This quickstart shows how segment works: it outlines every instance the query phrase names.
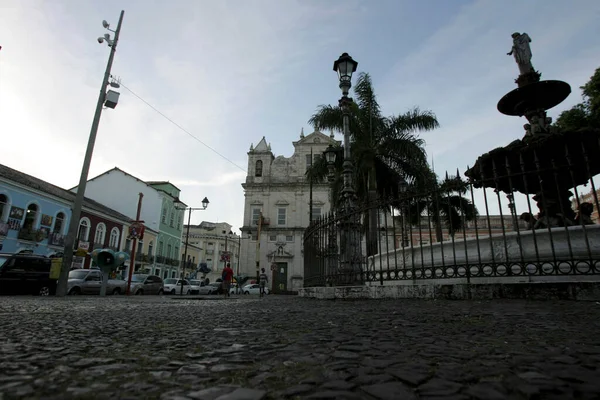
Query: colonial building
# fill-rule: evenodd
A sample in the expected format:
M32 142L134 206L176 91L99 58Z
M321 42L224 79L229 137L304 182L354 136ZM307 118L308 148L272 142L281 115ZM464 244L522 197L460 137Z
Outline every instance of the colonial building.
M72 192L0 164L0 240L2 252L15 253L25 251L48 256L62 254L64 247L64 238L67 232L71 216L71 209L75 196ZM119 250L122 237L132 220L126 216L87 197L84 200L77 235L78 247L90 251L94 248L109 248ZM89 257L76 257L73 263L75 267L89 266Z
M186 252L186 244L184 243L181 248L180 259L182 260L182 264L185 270L184 275L193 279L194 279L203 275L199 273L200 261L202 258L202 248L198 245L187 243L187 255ZM187 260L187 262L183 261Z
M135 271L150 274L155 274L162 277L166 277L162 270L155 265L155 253L157 240L159 233L151 228L145 227L144 235L143 239L137 241L135 257ZM132 243L130 239L129 240L126 234L123 239L123 247L124 251L131 255L132 247ZM125 262L126 271L130 264L130 259Z
M213 281L220 277L226 262L229 262L236 273L239 262L240 237L232 232L232 225L225 222L221 222L215 223L206 221L202 221L199 225L190 225L189 232L188 244L196 246L200 249L197 267L200 268L201 264L205 264L210 271L206 277ZM184 227L184 244L187 231L187 224ZM188 259L190 252L188 248Z
M251 145L248 155L248 174L246 180L242 185L245 191L244 221L241 230L244 237L249 236L249 240L241 240L240 273L257 276L257 259L261 268L265 268L271 278L270 285L274 293L295 291L303 286L303 234L309 223L309 209L310 204L309 183L305 174L307 170L329 145L340 144L332 137L316 131L306 136L302 132L298 141L293 142L294 152L291 157L275 156L264 136L255 147ZM313 218L318 217L330 209L328 183L314 183L313 188ZM261 220L260 235L258 235L259 220Z
M145 182L116 167L96 177L89 180L86 187L86 195L95 199L126 215L130 218L135 219L138 205L139 193L143 194L140 218L146 226L159 233L152 249L156 252L153 265L143 267L153 273L159 272L163 278L179 276L181 267L179 257L181 245L182 225L185 204L179 200L180 190L171 183L162 181ZM130 250L129 243L124 250ZM77 187L70 189L75 192Z
M591 218L594 223L600 223L599 211L597 207L598 203L600 200L600 189L596 189L595 194L591 187L589 192L584 194L580 192L579 195L579 204L587 202L593 205L593 211L591 215ZM572 201L572 207L577 213L578 206L577 199L574 198Z

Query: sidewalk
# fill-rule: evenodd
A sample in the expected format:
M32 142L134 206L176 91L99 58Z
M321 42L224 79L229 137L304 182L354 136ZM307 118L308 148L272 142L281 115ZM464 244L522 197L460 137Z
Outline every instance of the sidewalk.
M293 398L328 399L593 399L600 393L600 305L594 302L452 301L322 301L272 295L262 299L252 296L206 301L144 296L132 297L0 298L0 391L5 398L168 399L270 399Z

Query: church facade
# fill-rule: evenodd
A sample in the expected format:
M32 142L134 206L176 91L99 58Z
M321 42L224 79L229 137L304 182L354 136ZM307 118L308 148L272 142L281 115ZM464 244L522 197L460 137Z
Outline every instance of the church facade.
M297 291L303 284L303 235L310 222L310 183L305 174L314 161L320 157L328 146L339 144L332 136L316 131L306 136L302 132L298 141L293 142L294 152L291 157L275 156L264 136L256 146L251 145L248 155L248 174L242 186L245 192L244 215L240 256L240 272L256 278L258 268L264 268L269 278L269 286L273 293L285 293ZM313 220L330 211L329 187L327 183L313 183L312 187L313 209Z

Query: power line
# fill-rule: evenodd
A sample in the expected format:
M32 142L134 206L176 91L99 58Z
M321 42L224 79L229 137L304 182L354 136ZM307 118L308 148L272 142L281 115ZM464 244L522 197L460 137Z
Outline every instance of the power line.
M124 88L160 115L189 136L197 141L222 158L230 163L244 172L248 172L246 170L207 144L191 133L169 117L155 107L121 82L119 82L120 86Z
M247 173L247 171L225 156L195 136L169 117L159 110L154 106L125 85L119 80L118 81L119 85L129 91L133 95L152 109L175 126L181 130L189 136L197 141L233 165L243 171ZM293 199L282 192L276 192L281 196L293 202L296 199Z

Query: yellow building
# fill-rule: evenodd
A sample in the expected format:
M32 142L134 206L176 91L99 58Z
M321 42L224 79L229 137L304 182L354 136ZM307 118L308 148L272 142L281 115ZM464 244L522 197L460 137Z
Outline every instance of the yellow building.
M199 266L200 261L202 258L202 249L200 245L196 245L188 243L187 248L187 262L184 266L185 270L185 276L195 276L197 270ZM185 244L182 244L180 258L182 261L186 259L185 248L186 250Z
M158 232L147 227L145 227L143 240L137 240L135 259L135 268L134 272L137 273L154 274L160 276L164 279L168 277L161 273L161 269L155 266L155 254ZM127 239L127 235L123 235L123 240L122 247L124 251L131 255L132 245L132 240ZM125 261L126 271L129 266L129 261Z

